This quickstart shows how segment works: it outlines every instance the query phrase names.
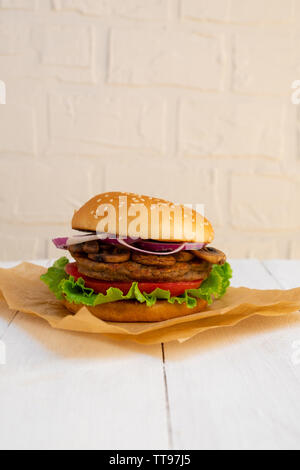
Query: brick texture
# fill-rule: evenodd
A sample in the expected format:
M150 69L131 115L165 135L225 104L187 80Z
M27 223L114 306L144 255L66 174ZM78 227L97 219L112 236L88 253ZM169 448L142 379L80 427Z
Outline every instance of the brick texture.
M70 22L65 22L62 24L51 24L43 25L37 24L32 27L31 40L32 47L36 51L35 62L30 68L27 73L46 79L52 77L71 83L89 83L95 81L95 50L94 52L95 31L93 25L70 24ZM102 32L100 28L98 35Z
M0 0L0 8L4 9L8 9L25 10L34 10L37 4L37 0Z
M0 55L7 56L13 56L21 52L24 48L24 39L26 29L27 29L25 24L20 27L16 32L13 22L9 21L6 23L0 15Z
M84 144L88 144L97 152L99 148L124 147L139 151L141 149L162 153L164 146L164 128L165 106L161 100L153 99L131 99L119 97L115 95L88 93L90 94L64 95L49 95L49 121L51 142L58 150L66 145L75 153L80 148L85 149Z
M34 110L24 106L7 104L0 106L0 154L10 153L15 154L25 154L32 155L36 153L36 119Z
M233 87L235 91L250 93L263 93L267 94L288 93L289 86L295 78L296 69L299 58L295 57L295 53L297 49L292 36L288 33L281 33L254 31L241 34L236 34L233 43L233 59L234 63L233 74Z
M58 11L75 11L85 15L99 16L116 15L117 17L121 17L133 19L148 20L160 20L165 17L167 10L167 0L117 0L84 0L86 1L78 0L53 0L53 8Z
M212 21L224 23L251 24L255 25L264 24L277 24L292 23L295 5L294 0L265 0L263 7L261 0L252 0L250 6L249 1L233 0L181 0L181 9L183 18L191 20L202 21Z
M33 233L35 226L47 224L64 224L69 221L73 214L74 209L81 205L81 201L92 196L91 187L91 174L92 166L80 159L72 158L72 169L70 173L70 163L58 158L54 158L48 163L23 159L16 165L10 158L0 160L0 181L1 187L6 187L5 192L2 191L3 198L0 202L0 220L3 224L7 223L25 225L31 224Z
M180 107L179 120L179 146L183 155L194 155L202 157L209 156L254 156L274 158L282 157L283 148L285 123L285 110L281 102L277 100L266 100L267 105L262 108L260 99L255 97L220 96L216 96L188 99L183 100ZM260 119L256 118L260 113Z
M164 197L176 201L181 201L186 204L200 204L204 205L205 212L207 217L211 217L214 221L215 225L222 223L222 211L220 203L220 198L217 191L218 183L218 176L214 170L201 170L195 171L195 168L189 165L179 165L174 168L151 162L147 162L135 166L134 171L128 172L128 165L124 164L118 166L111 164L107 166L105 185L106 190L115 190L132 191L141 194L147 194L157 197Z
M28 260L30 259L35 260L33 259L43 258L45 252L42 240L36 237L28 237L30 238L19 237L17 244L16 241L16 237L12 236L8 236L4 233L0 233L1 238L0 257L1 261L18 261L24 259L24 252Z
M73 11L78 12L82 14L100 16L108 14L109 10L109 2L101 0L88 0L84 1L80 0L52 0L53 4L53 9L59 12L62 11Z
M210 0L209 2L205 0L181 0L181 14L184 19L202 21L228 22L229 20L230 0Z
M294 216L300 204L300 180L279 176L250 174L247 175L237 174L232 176L231 183L231 201L232 223L235 228L241 230L276 231L280 231L284 232L289 230L300 229L300 219Z
M239 0L231 0L229 19L233 22L244 24L273 24L290 23L293 21L294 7L295 3L294 0L265 0L262 9L262 4L260 0L252 0L250 9L248 2L242 2Z
M290 258L295 259L300 259L300 248L299 239L292 241L290 247L290 253L289 251Z
M6 82L7 103L0 108L0 259L34 258L61 255L51 244L51 238L69 233L73 211L94 194L109 190L123 190L163 197L188 204L204 204L205 214L214 225L216 234L214 245L227 252L230 257L278 258L283 257L300 258L300 169L299 106L292 104L292 83L300 78L299 30L300 2L294 0L67 0L0 0L0 81Z
M55 65L73 67L88 67L91 62L91 32L89 27L78 27L71 25L54 25L52 26L47 26L43 31L43 37L41 47L42 54L41 55L43 63L49 65Z
M220 42L217 37L208 37L193 33L169 32L135 31L134 30L113 30L111 38L109 82L117 84L138 85L168 85L192 87L208 90L216 90L220 88L222 75L222 60ZM206 60L206 67L198 67L205 56Z

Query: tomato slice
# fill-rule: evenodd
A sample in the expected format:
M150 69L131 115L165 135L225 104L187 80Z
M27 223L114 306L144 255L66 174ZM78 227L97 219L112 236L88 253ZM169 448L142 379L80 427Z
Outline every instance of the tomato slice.
M133 282L109 281L103 281L91 278L82 274L78 271L76 263L74 262L66 265L65 269L66 273L72 276L77 280L80 277L84 279L86 287L92 288L96 292L105 294L107 290L111 287L119 288L123 293L123 294L127 294ZM160 288L165 290L169 290L172 296L177 296L183 294L186 289L195 289L199 287L202 283L202 279L192 281L166 282L162 282L144 281L138 282L138 286L141 292L151 293L153 291L157 288Z

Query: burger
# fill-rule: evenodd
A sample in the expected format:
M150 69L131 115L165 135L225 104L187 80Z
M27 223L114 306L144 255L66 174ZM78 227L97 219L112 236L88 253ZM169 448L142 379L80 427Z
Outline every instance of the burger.
M60 258L40 278L73 315L84 306L94 315L104 321L121 322L151 322L160 321L204 311L214 300L224 295L229 285L232 272L223 252L209 245L214 237L213 227L197 208L173 203L166 200L132 193L116 192L108 192L95 196L75 212L72 221L72 229L76 231L72 236L52 239L56 247L68 251L70 256Z

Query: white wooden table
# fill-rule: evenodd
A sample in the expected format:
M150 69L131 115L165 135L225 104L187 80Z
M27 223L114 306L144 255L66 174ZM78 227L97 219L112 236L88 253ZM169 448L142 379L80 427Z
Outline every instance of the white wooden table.
M0 365L0 449L46 449L95 449L283 449L287 448L300 449L300 313L286 317L273 318L253 317L234 327L210 330L182 344L174 342L163 345L146 346L111 340L101 336L58 331L51 328L43 321L25 314L11 312L6 318L0 317L0 338L6 349L6 365ZM257 288L292 288L300 285L300 261L272 261L240 260L231 262L234 272L233 285ZM18 263L0 263L0 267L8 267ZM39 263L48 266L50 262L45 260Z

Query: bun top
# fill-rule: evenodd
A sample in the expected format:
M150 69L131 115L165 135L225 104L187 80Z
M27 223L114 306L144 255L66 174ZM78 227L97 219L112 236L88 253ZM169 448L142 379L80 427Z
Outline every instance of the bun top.
M161 241L167 241L209 243L213 240L214 236L213 228L209 221L193 208L177 204L158 198L124 192L108 192L97 195L84 204L79 210L75 212L72 221L72 228L78 230L104 232L121 237L151 239Z

